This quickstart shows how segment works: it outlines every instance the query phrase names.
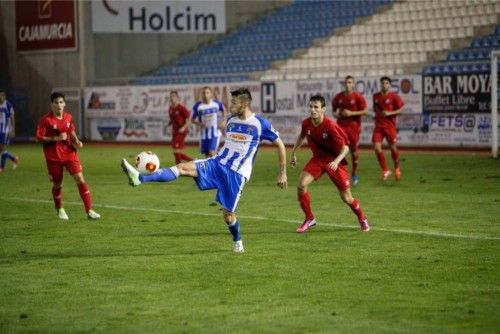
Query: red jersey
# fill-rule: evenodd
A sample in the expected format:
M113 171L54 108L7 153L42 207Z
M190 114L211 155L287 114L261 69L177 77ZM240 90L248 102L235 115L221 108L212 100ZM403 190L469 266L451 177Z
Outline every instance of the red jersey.
M385 117L382 114L383 111L393 111L401 109L404 105L404 102L398 94L393 92L389 92L385 95L380 92L373 94L373 105L375 116L375 127L396 127L396 115Z
M337 94L332 101L332 110L335 112L338 108L343 109L347 109L351 111L361 111L366 110L367 106L365 98L359 93L353 90L351 93L347 94L343 92ZM361 116L344 117L342 114L339 114L339 118L337 119L337 123L342 126L351 124L355 122L359 125L361 124Z
M306 137L314 157L327 162L333 161L339 154L343 146L349 143L347 136L337 123L326 116L323 121L318 126L314 126L311 118L307 118L302 122L301 137ZM342 165L347 165L345 158L341 162Z
M59 119L54 116L52 112L45 114L39 122L36 129L36 137L39 141L44 137L53 137L65 132L67 133L67 140L43 143L43 149L45 157L47 161L65 161L78 160L76 149L71 144L70 135L75 129L71 114L63 111L62 119Z
M188 109L186 107L181 104L177 104L176 106L170 106L169 110L168 111L170 119L169 124L171 124L173 129L173 133L177 133L179 132L179 128L183 126L186 122L186 120L190 117L190 113ZM187 128L184 133L185 135L187 132Z

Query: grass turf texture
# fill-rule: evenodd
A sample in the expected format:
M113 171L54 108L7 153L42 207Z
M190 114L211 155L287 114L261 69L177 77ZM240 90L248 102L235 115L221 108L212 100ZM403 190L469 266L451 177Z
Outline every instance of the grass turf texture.
M7 170L0 174L1 197L0 202L0 332L66 332L253 333L493 333L499 330L500 234L500 161L484 156L410 153L402 153L402 181L379 182L379 170L373 152L361 154L360 185L352 189L370 219L372 232L360 233L355 217L342 201L326 176L310 186L312 205L319 224L302 236L294 232L303 217L296 200L295 184L302 167L310 155L307 150L300 151L298 168L289 170L289 189L284 192L274 185L278 170L275 150L260 150L251 180L246 187L238 208L246 253L233 255L231 241L212 192L199 192L188 177L169 184L150 184L134 188L129 187L119 165L122 155L131 159L140 151L150 149L158 154L163 166L172 165L173 157L169 147L88 145L80 153L86 179L91 189L95 210L103 215L99 222L87 221L74 181L65 173L63 199L70 221L58 221L51 199L50 187L40 145L15 145L11 149L22 158L17 171ZM187 153L197 155L194 148Z

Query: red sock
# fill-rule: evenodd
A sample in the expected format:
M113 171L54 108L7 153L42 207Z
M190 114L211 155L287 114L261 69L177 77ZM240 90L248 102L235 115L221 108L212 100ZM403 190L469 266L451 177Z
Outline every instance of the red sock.
M85 211L88 212L91 208L92 207L91 202L90 192L86 184L87 183L83 183L78 185L80 196L83 202L85 207Z
M299 192L298 196L298 200L301 207L305 215L305 219L309 220L313 220L314 218L314 216L311 210L310 203L310 196L308 192L301 194Z
M375 151L378 161L383 171L384 171L388 170L385 157L383 151L378 152L376 151Z
M366 219L366 217L363 212L357 199L354 199L352 203L350 204L349 205L351 209L356 215L359 221Z
M394 167L395 169L399 168L399 152L395 150L391 150L392 160L393 158L394 163Z
M56 209L58 209L62 208L62 188L60 187L57 188L53 187L52 189L52 193L55 206Z
M176 164L178 164L183 161L192 161L193 159L193 158L183 153L179 152L180 153L174 153L175 158L176 162Z
M353 154L352 155L352 176L356 175L358 166L358 163L359 157L357 153Z

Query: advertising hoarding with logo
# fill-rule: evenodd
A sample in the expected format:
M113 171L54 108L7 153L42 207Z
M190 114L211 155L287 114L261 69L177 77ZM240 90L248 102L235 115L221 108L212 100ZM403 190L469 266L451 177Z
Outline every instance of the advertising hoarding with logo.
M209 1L166 1L162 0L148 1L133 1L101 0L92 2L92 30L96 33L194 33L198 34L209 33L226 33L226 25L225 2L221 0Z
M423 108L424 112L433 113L461 113L476 113L474 112L485 113L490 112L491 87L490 74L476 74L429 75L424 76L422 81L423 85Z
M31 51L53 51L57 50L72 51L77 49L77 31L76 4L74 0L56 1L45 0L31 1L23 1L17 0L15 4L16 28L16 50L24 52Z

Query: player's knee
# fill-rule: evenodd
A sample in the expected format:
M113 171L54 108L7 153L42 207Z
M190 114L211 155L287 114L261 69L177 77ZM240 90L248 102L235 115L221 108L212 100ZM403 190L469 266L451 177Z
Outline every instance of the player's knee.
M344 191L340 193L340 196L343 202L345 202L347 204L351 204L353 202L353 198L350 192L351 191Z
M236 220L236 215L234 213L224 210L223 213L223 217L226 224L231 224L235 222Z

